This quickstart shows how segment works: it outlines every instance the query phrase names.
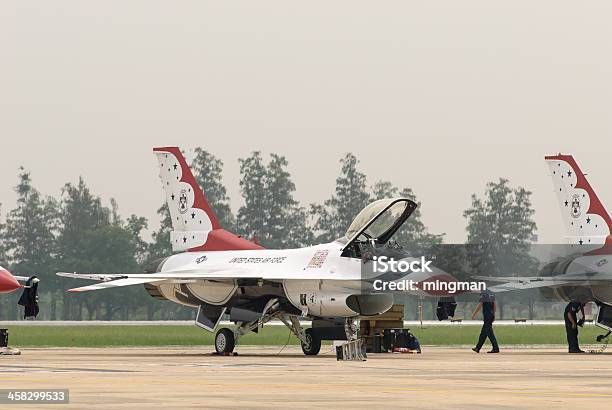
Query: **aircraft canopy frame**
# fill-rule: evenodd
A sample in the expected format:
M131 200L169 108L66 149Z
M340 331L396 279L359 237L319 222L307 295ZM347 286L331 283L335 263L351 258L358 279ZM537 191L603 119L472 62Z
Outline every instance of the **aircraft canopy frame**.
M385 244L410 216L418 206L414 201L406 198L386 198L371 203L367 206L356 216L346 232L345 238L350 238L343 249L348 249L355 241L375 241L376 244Z

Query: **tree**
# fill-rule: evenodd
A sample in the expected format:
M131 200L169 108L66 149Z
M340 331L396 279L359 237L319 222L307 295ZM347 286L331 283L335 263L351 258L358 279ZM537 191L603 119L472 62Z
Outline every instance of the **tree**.
M208 201L215 213L221 226L228 231L232 231L235 227L235 219L231 210L229 198L225 187L222 181L223 162L208 152L198 147L194 150L196 154L191 166L194 176L205 194Z
M144 217L139 217L136 215L132 214L127 220L125 224L121 227L129 233L131 245L134 250L134 260L140 265L146 262L148 255L148 248L149 244L142 238L142 232L148 228L148 220Z
M170 212L167 203L165 203L156 211L161 218L160 223L160 228L156 231L152 233L152 241L148 246L148 257L151 259L157 259L169 256L173 253L170 235L172 228L172 222Z
M532 207L530 200L530 192L521 187L513 189L509 186L509 180L501 179L497 182L489 182L487 186L484 199L480 199L473 193L472 198L472 206L464 212L464 216L468 221L467 230L468 234L467 243L482 245L487 252L483 253L484 258L477 261L482 267L491 268L497 268L498 264L489 257L496 256L512 256L520 258L528 251L536 229L536 224L532 218L535 212Z
M379 180L371 188L372 194L371 194L373 201L382 199L397 197L399 192L398 188L388 181Z
M288 162L285 157L274 154L270 154L270 160L266 166L259 152L253 152L251 156L245 159L240 159L241 180L240 185L245 204L238 210L238 223L242 233L248 238L255 238L264 246L274 248L285 248L302 246L312 242L311 233L307 226L307 212L293 197L295 186L287 169Z
M15 189L17 196L17 207L9 212L3 234L3 240L6 253L5 257L11 260L11 268L14 273L24 276L36 275L49 284L53 284L58 281L54 274L56 247L57 207L56 201L52 198L42 198L40 194L32 185L30 174L21 167L18 174L19 181Z
M366 176L361 172L357 168L359 161L353 154L348 153L340 160L341 168L341 174L336 180L336 186L335 191L331 198L327 200L321 205L311 205L311 214L316 220L314 224L314 229L317 235L317 241L323 242L327 242L343 236L353 220L356 216L370 201L370 196L367 191Z
M239 159L241 179L240 182L240 190L245 203L237 212L238 231L249 239L255 237L260 241L266 241L265 235L266 231L267 215L266 208L268 204L266 188L266 175L267 171L260 152L254 151L251 156L244 159Z
M0 318L4 320L5 319L14 319L16 316L16 310L14 306L15 302L14 298L4 297L0 297ZM4 239L6 236L5 225L1 218L2 216L0 211L0 238L2 238L0 241L0 266L8 269L9 267L6 243Z
M414 193L411 188L405 188L400 191L388 181L377 181L372 188L372 196L374 200L397 197L408 198L418 204L418 206L404 223L400 229L394 234L393 239L411 254L416 255L420 254L423 255L428 253L433 247L442 243L444 234L430 234L421 219L420 203L418 202Z
M311 231L307 225L308 212L294 199L295 185L291 179L290 173L286 169L288 163L285 157L273 153L267 167L265 181L265 189L268 194L266 211L268 215L266 226L266 238L270 247L277 248L290 248L304 246L312 243L313 239Z
M1 209L1 202L0 205L0 238L4 238L0 241L0 266L8 267L8 258L7 254L6 243L4 239L5 238L6 238L6 231L5 233L6 226L4 222L3 224Z
M58 240L59 258L62 266L71 271L86 272L137 272L141 271L139 258L144 259L145 245L139 234L146 225L146 219L130 216L127 226L120 218L117 203L111 200L112 210L102 205L100 198L92 194L81 177L76 185L69 183L65 185L62 191L61 212L61 228ZM103 315L105 319L110 320L123 309L126 317L128 307L135 309L140 308L141 303L137 303L143 293L141 288L125 288L101 294L95 293L83 295L64 295L64 318L80 319L83 312L82 307L86 308L89 319L98 318Z
M30 174L21 167L19 175L19 182L15 189L17 196L17 207L8 213L5 229L5 241L7 250L13 262L13 270L17 273L27 275L36 273L40 274L47 271L55 254L55 231L57 224L57 202L51 198L42 199L38 191L32 185Z
M538 263L529 253L531 241L537 228L533 219L534 211L530 199L531 192L521 187L514 189L510 187L507 179L500 178L498 182L491 182L487 184L484 199L479 198L473 193L472 198L472 206L464 212L464 216L468 221L467 230L468 236L467 240L470 263L474 273L489 275L509 275L518 272L533 272L537 270ZM503 303L499 303L500 307L500 317L503 317Z

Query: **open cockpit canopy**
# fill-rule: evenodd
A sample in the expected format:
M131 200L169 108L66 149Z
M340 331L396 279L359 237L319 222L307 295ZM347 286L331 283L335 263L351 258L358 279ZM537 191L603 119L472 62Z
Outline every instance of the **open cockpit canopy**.
M417 204L412 200L404 198L390 198L378 200L365 207L355 218L349 227L342 242L347 241L345 249L355 242L372 242L378 245L386 243L408 218L416 208Z

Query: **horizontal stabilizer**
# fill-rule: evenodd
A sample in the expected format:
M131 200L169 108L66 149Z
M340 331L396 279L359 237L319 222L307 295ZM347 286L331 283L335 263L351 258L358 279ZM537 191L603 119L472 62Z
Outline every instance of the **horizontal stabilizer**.
M164 280L164 279L137 278L127 278L125 279L120 279L97 283L95 284L77 288L69 289L68 292L80 292L110 288L128 286L140 284L156 282Z
M508 282L493 286L487 289L493 292L497 293L509 291L523 290L540 288L545 287L555 287L573 283L569 281L564 282L560 280L546 280L544 281L522 282Z
M130 274L93 273L75 273L61 272L57 272L56 275L62 277L67 277L77 279L82 279L103 281L107 281L119 279L128 277Z
M497 282L501 284L487 288L494 292L499 292L531 289L547 287L557 287L566 285L579 286L591 286L597 283L607 283L612 280L611 274L594 272L592 273L568 274L553 276L543 276L525 277L509 276L511 277L474 276L473 279L489 282Z

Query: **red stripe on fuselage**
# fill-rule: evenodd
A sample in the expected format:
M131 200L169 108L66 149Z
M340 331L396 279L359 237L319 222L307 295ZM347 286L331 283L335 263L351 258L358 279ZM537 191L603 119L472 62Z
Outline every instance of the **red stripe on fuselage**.
M217 251L240 250L257 250L266 249L261 246L244 238L238 236L222 229L218 229L209 232L207 240L204 245L189 249L190 252L205 251Z

